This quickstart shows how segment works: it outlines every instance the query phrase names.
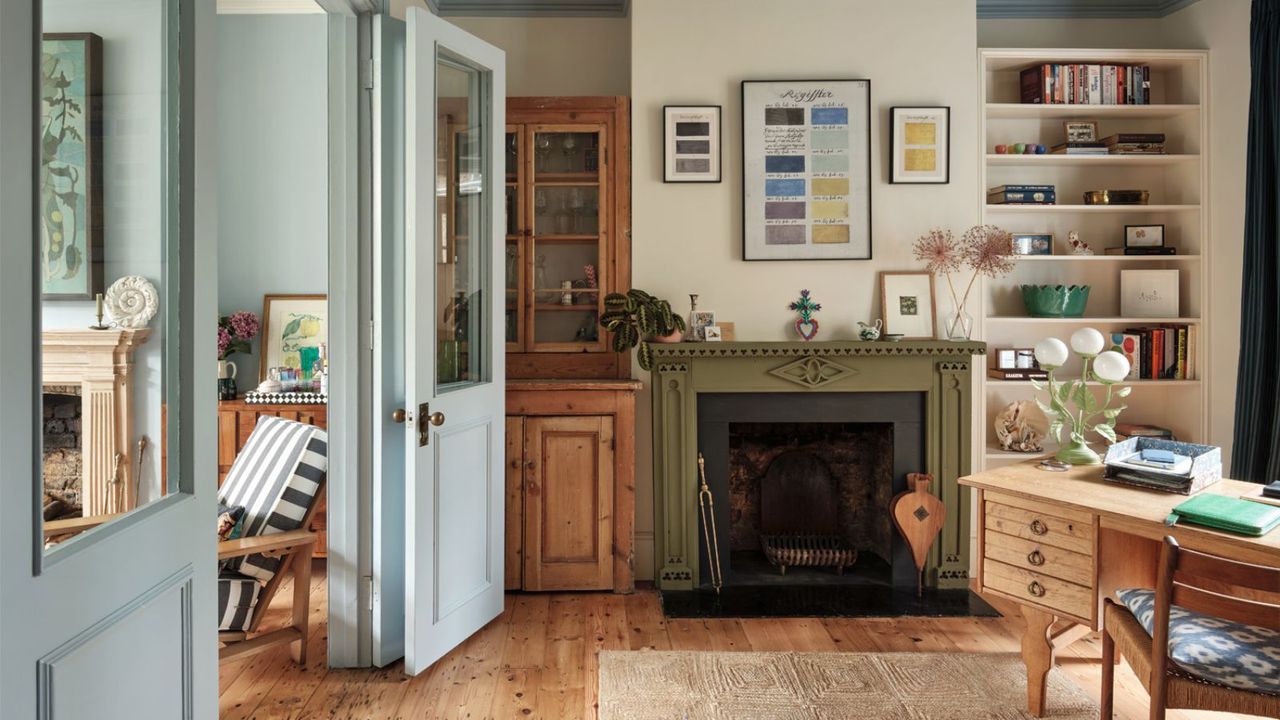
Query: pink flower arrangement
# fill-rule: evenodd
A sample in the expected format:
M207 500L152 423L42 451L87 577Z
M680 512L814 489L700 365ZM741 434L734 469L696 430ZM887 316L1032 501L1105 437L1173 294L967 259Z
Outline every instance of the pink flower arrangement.
M245 353L250 352L250 341L257 336L260 331L260 322L256 314L246 311L240 311L224 316L220 316L218 322L217 352L219 360L224 360L230 355L238 352Z

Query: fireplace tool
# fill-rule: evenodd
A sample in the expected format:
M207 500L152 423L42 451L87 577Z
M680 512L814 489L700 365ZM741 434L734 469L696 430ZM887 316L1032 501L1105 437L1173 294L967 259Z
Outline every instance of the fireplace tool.
M922 596L923 590L924 571L929 551L945 523L946 508L942 501L929 492L929 486L933 479L932 475L919 473L908 473L907 480L909 489L896 495L891 502L891 513L894 523L910 549L918 572L917 581L917 597Z
M715 523L713 497L706 480L705 469L705 461L703 455L699 452L697 461L700 479L700 489L698 495L705 542L709 560L709 566L712 586L718 595L721 590L723 581L718 544L718 535Z

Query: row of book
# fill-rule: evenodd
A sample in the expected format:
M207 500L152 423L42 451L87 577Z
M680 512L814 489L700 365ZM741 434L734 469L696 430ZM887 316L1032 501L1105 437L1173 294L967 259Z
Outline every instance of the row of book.
M1056 203L1056 190L1054 185L1037 185L1005 184L987 190L987 204L1051 205Z
M1054 146L1049 150L1053 154L1084 155L1137 154L1165 154L1165 135L1161 133L1118 133L1099 140L1087 141L1069 141Z
M1198 325L1171 324L1148 327L1131 328L1111 335L1112 349L1124 354L1132 365L1128 379L1181 380L1195 379L1198 338Z
M1150 67L1145 65L1075 64L1046 63L1022 70L1020 74L1021 102L1039 104L1145 105L1150 103Z

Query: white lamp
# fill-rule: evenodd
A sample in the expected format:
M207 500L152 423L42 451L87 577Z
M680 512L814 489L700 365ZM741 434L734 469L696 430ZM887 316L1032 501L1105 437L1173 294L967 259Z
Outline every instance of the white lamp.
M1093 368L1095 374L1101 382L1111 384L1123 381L1129 374L1131 367L1127 358L1121 353L1114 351L1106 351L1101 353L1094 359Z
M1043 368L1050 369L1060 367L1068 360L1069 352L1067 345L1057 338L1050 337L1042 340L1035 345L1034 354L1037 361Z
M1093 328L1086 327L1078 330L1072 334L1070 340L1071 348L1077 353L1085 357L1095 357L1106 348L1106 340L1101 332Z

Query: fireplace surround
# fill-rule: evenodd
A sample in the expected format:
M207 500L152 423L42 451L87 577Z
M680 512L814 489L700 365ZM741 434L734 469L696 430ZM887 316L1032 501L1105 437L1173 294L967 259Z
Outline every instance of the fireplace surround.
M728 433L712 432L703 420L714 417L727 427L729 419L744 422L874 422L895 424L893 489L905 489L905 472L927 472L935 476L934 491L947 507L947 521L929 556L924 578L928 588L955 589L968 587L970 505L955 481L971 470L971 358L985 353L985 345L978 342L918 341L839 342L685 343L654 346L653 392L656 582L662 591L691 590L705 585L707 573L700 549L703 543L698 517L697 457L700 450L708 458L709 472L727 467ZM890 559L894 586L915 586L915 571L896 533ZM717 497L717 511L728 529L728 500Z

